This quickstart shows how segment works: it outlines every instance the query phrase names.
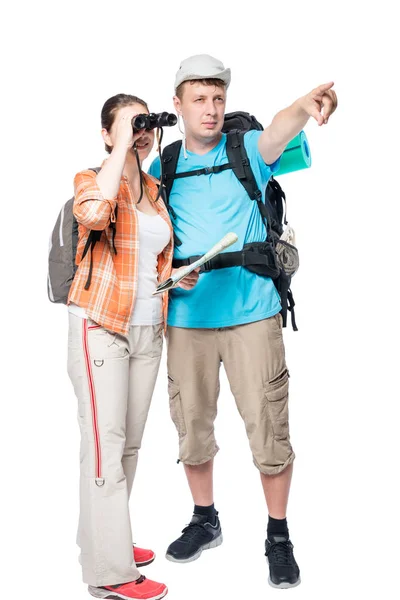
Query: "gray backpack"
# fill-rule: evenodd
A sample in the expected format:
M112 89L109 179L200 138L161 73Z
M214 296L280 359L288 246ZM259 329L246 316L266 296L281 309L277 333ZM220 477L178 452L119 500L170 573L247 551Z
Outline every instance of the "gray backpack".
M75 262L78 240L78 223L73 213L74 196L64 204L59 214L50 238L48 264L48 279L47 283L48 291L48 296L51 302L67 304L68 297L71 285L77 269ZM90 286L93 266L92 253L93 248L100 239L103 231L91 230L87 239L82 256L82 261L90 248L91 254L91 260L89 274L85 287L86 291ZM115 223L110 223L112 234L114 252L116 253L114 242L115 232ZM101 168L92 168L91 170L98 173Z

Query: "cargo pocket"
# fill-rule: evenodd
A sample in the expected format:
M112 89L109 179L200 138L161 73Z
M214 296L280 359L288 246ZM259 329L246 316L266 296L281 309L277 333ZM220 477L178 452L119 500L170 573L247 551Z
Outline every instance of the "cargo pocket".
M168 378L168 388L171 418L174 423L180 437L182 437L186 434L186 430L182 407L179 387Z
M286 367L280 374L267 383L265 390L267 404L267 408L274 439L278 441L287 440L289 437L288 410L288 400L289 374Z

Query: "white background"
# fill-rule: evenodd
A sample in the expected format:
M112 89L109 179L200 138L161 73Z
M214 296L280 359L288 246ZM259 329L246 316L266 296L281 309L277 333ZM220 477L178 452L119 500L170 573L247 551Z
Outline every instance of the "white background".
M376 595L386 599L398 598L398 423L399 415L398 356L399 318L398 295L398 142L399 138L398 31L392 2L209 2L19 2L4 8L1 20L2 66L1 127L3 152L1 185L2 217L1 237L2 397L1 457L2 545L3 550L1 588L30 598L87 598L80 574L74 537L78 514L78 430L75 398L66 371L67 333L66 308L49 304L45 288L48 238L61 205L71 196L75 172L100 163L104 156L100 130L100 110L105 100L120 91L141 96L153 111L172 110L173 80L181 59L195 53L211 53L233 69L227 110L247 110L267 125L276 112L321 83L334 79L340 106L326 128L310 122L306 129L314 161L311 169L280 178L289 202L289 218L296 231L302 266L293 283L300 332L284 331L291 378L291 430L296 459L288 519L303 582L297 589L285 593L268 587L263 547L267 517L257 471L253 466L244 429L223 375L216 431L221 450L216 461L215 495L224 533L224 544L190 565L175 565L164 560L165 549L191 517L192 504L181 465L177 466L177 435L169 417L164 356L143 445L131 506L135 542L156 549L157 561L142 572L169 585L171 600L268 598L284 594L307 599ZM167 132L166 141L180 135L176 128Z

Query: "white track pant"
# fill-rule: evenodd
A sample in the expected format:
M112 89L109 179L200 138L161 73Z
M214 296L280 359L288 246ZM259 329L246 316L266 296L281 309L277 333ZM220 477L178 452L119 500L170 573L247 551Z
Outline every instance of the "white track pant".
M83 319L69 313L69 326L68 372L78 399L78 416L81 434L80 467L80 515L77 541L81 549L81 560L84 582L93 586L111 585L136 580L140 575L133 559L132 536L128 502L135 474L139 450L160 363L163 338L162 325L150 326L131 326L128 338L109 332L89 319Z

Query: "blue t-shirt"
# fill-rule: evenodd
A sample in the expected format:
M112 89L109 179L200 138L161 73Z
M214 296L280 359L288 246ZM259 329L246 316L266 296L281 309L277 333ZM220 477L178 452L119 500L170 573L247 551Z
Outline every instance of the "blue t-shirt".
M177 216L172 221L174 229L182 244L175 247L174 257L178 259L204 254L228 232L236 233L239 240L225 251L241 250L246 243L265 241L266 231L256 202L252 201L232 170L230 169L217 174L194 176L175 180L171 192L169 202ZM197 285L191 290L175 289L171 290L167 325L188 328L216 328L232 326L258 321L272 316L281 310L280 299L272 280L251 272L246 268L237 266L201 273ZM226 148L226 135L224 134L217 146L202 156L188 151L186 160L181 149L177 166L177 173L228 163ZM263 195L269 178L279 167L279 159L271 167L265 164L258 150L258 140L262 131L249 131L244 136L245 146L257 184ZM160 161L156 157L148 172L156 178L160 178Z

